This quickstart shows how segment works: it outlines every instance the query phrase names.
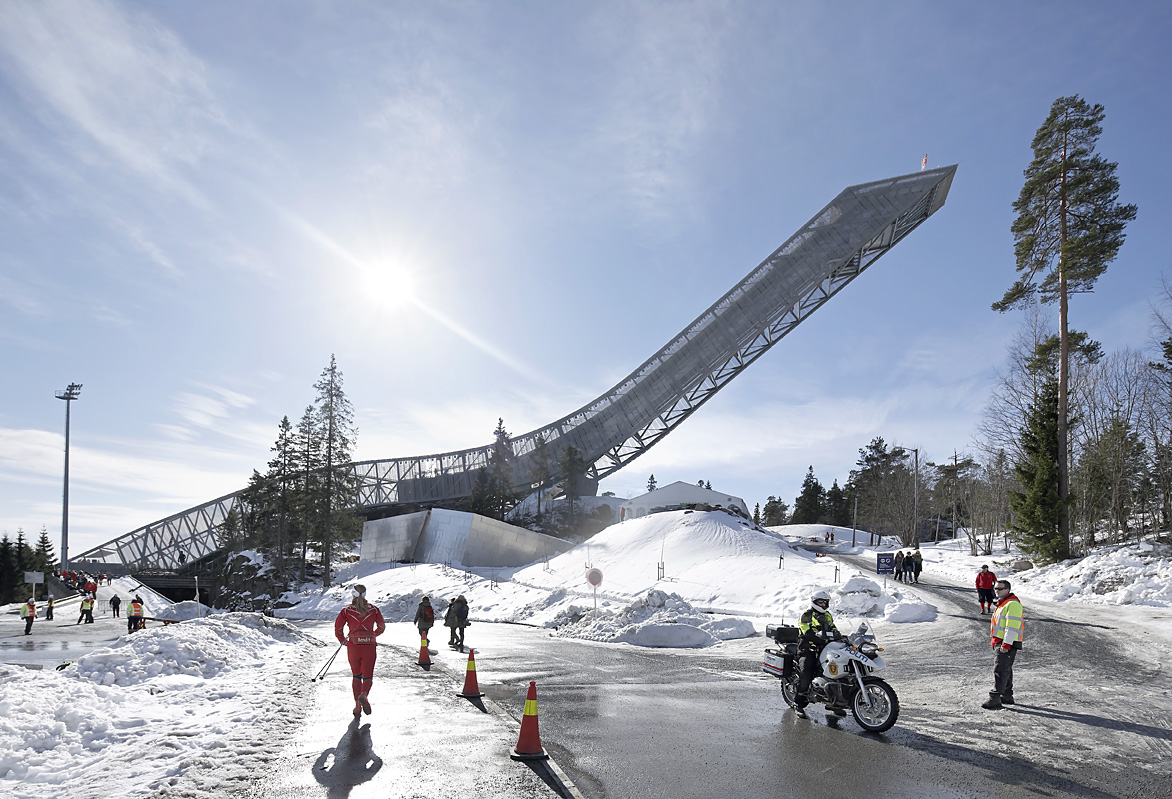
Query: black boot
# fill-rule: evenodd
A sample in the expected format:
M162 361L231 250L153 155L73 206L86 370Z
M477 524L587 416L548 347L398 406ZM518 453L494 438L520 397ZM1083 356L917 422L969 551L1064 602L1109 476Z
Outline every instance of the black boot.
M981 705L982 708L989 710L997 710L1002 709L1003 705L1002 700L1000 695L996 693L990 693L988 700Z

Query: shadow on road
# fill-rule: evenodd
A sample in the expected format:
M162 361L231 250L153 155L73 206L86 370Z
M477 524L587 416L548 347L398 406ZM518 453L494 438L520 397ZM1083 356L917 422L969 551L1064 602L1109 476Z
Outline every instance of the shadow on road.
M1172 741L1172 730L1163 728L1106 718L1087 714L1075 713L1043 707L1022 705L1020 703L1014 706L1013 713L1018 713L1063 721L1075 722L1089 726L1131 733L1147 737L1155 738L1166 741Z
M360 725L360 720L357 716L350 724L337 745L322 752L312 767L315 780L327 788L328 799L345 799L356 786L371 780L383 766L383 761L373 751L369 724Z

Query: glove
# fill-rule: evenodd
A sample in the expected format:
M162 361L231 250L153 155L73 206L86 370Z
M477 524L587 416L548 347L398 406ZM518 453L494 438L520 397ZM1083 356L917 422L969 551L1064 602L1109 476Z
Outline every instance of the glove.
M1003 653L1007 653L1011 650L1011 646L1009 645L1004 645L1004 644L1000 647L1000 651Z

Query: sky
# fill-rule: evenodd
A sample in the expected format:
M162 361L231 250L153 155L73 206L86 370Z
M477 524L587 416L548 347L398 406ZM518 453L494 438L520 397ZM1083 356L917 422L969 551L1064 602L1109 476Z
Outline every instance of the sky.
M313 383L335 355L356 413L358 460L422 455L488 444L499 417L517 435L573 412L616 384L761 262L845 187L932 167L959 164L946 206L643 456L601 484L622 497L642 493L648 481L703 480L754 505L774 494L792 503L809 465L825 486L846 480L861 448L878 435L937 461L970 450L996 371L1024 315L989 310L1015 278L1010 225L1034 133L1057 97L1076 94L1107 109L1099 152L1119 164L1120 200L1140 207L1121 252L1090 295L1073 298L1070 321L1112 350L1150 345L1152 304L1169 267L1162 224L1167 219L1170 11L1157 4L989 3L976 8L933 3L362 3L279 2L154 4L8 1L0 11L0 409L0 532L48 533L60 545L65 412L53 392L82 383L70 424L70 550L74 553L244 486L253 469L264 470L282 415L296 421L314 398Z

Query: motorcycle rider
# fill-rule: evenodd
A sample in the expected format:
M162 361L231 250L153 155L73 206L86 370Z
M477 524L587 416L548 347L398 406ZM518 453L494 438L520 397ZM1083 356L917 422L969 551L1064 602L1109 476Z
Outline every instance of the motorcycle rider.
M809 702L808 693L812 681L820 672L819 656L827 641L823 633L838 632L829 609L830 597L827 592L820 590L812 594L810 607L800 617L799 630L801 635L798 664L799 676L795 699L797 716L807 718L805 708ZM841 708L832 708L833 712L839 716L845 716L845 710Z

